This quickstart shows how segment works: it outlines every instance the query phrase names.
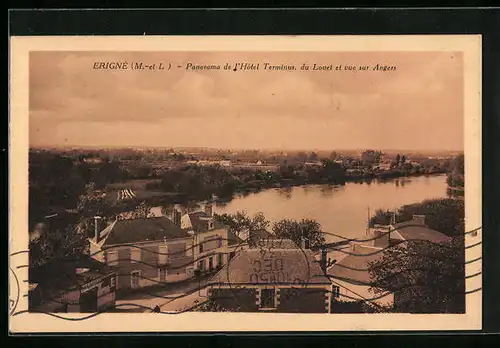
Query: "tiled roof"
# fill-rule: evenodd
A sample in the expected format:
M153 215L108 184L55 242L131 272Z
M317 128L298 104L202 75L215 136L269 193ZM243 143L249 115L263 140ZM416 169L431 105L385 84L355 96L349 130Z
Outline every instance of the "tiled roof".
M47 263L37 267L29 269L29 279L30 283L37 283L38 287L42 287L46 289L59 290L64 290L82 285L106 275L115 272L114 268L89 257L83 255L75 259L59 260ZM86 270L78 274L78 269Z
M160 241L165 239L169 240L190 237L187 232L182 230L169 219L165 217L157 217L155 218L127 219L128 220L117 220L107 228L101 232L101 236L106 239L102 243L103 246L138 243L140 242L153 241Z
M230 246L239 245L245 242L233 232L230 230L228 230L228 245Z
M298 249L299 247L295 242L289 239L280 238L271 233L269 236L255 240L255 241L251 246L252 248L269 249ZM255 239L255 237L252 238Z
M257 241L266 239L273 238L274 235L268 231L263 229L258 229L260 230L252 230L250 233L249 242L256 243Z
M383 256L383 252L375 253L380 249L371 247L363 246L358 244L353 253L359 255L348 255L338 262L336 263L327 270L327 274L332 277L333 282L336 279L341 280L360 285L369 285L371 278L368 270L369 266L369 263L379 259Z
M438 231L431 229L426 225L424 223L413 220L402 222L395 225L392 227L406 240L414 240L416 239L425 240L437 243L445 242L450 240L450 237L447 236Z
M296 284L297 286L301 284L331 284L330 280L325 276L318 262L311 251L296 248L294 249L251 249L239 251L209 282L212 285L223 284L228 285L273 284L277 285L284 284ZM266 271L271 266L272 270Z

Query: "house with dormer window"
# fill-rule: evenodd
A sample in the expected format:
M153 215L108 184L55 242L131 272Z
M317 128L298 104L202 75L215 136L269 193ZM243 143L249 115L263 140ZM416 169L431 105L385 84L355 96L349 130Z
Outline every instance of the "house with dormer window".
M178 209L173 210L171 217L159 217L116 220L101 231L97 219L95 236L89 240L90 244L90 252L93 258L116 268L118 274L117 289L124 290L142 288L148 286L179 282L193 278L197 269L204 273L220 268L229 258L228 239L228 228L213 219L212 208L208 203L203 211L193 212L184 214Z

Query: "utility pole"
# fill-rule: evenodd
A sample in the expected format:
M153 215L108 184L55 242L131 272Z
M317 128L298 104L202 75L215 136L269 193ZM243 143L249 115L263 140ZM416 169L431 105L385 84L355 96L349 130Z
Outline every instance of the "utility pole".
M368 205L367 212L367 223L366 231L365 233L367 237L369 235L370 227L370 208Z

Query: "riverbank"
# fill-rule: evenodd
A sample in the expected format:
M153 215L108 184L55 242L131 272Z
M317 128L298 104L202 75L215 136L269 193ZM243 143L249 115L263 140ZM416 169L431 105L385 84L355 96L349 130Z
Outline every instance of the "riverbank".
M393 210L405 205L421 202L430 199L448 198L446 180L446 176L439 175L425 177L421 176L411 178L380 181L373 180L371 184L348 182L343 185L307 185L284 189L271 189L252 194L238 195L228 201L217 201L215 211L219 214L233 214L239 211L245 211L249 216L262 211L272 224L285 218L299 221L305 218L314 220L320 223L323 231L327 233L327 242L335 242L339 240L333 235L339 235L349 238L358 238L363 237L366 231L368 216L374 214L378 209Z
M183 192L164 192L153 191L152 189L158 190L157 178L154 186L149 186L149 189L137 191L137 195L131 198L136 201L145 201L150 204L160 205L179 204L188 204L192 202L211 200L216 196L216 200L225 203L230 202L235 196L244 196L270 189L289 188L311 185L322 185L343 186L348 183L364 183L369 184L381 182L382 183L394 180L408 178L428 177L441 176L447 174L443 172L425 173L397 173L399 174L381 172L361 175L345 174L343 178L334 180L322 179L311 180L301 177L293 179L269 180L260 180L242 181L232 184L230 190L226 185L226 189L215 186L209 187L199 187L199 191ZM155 194L148 195L147 192L154 192Z

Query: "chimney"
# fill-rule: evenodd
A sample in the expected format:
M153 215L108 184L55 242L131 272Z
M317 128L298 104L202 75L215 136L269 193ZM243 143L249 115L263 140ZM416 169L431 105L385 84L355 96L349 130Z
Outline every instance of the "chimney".
M308 238L302 237L301 244L301 248L304 249L310 249L310 242Z
M175 209L174 208L173 215L173 222L176 227L180 228L181 226L181 217L182 213L179 210Z
M206 205L205 203L205 209L204 207L205 214L207 214L209 216L213 216L213 208L211 203L207 203Z
M321 258L320 262L321 268L326 275L327 269L327 251L325 247L321 248Z
M99 243L100 241L100 222L99 224L100 219L103 219L99 216L94 216L95 224L95 237L96 243Z
M417 223L419 223L425 225L425 220L426 216L424 215L420 215L414 214L413 217L413 221Z

